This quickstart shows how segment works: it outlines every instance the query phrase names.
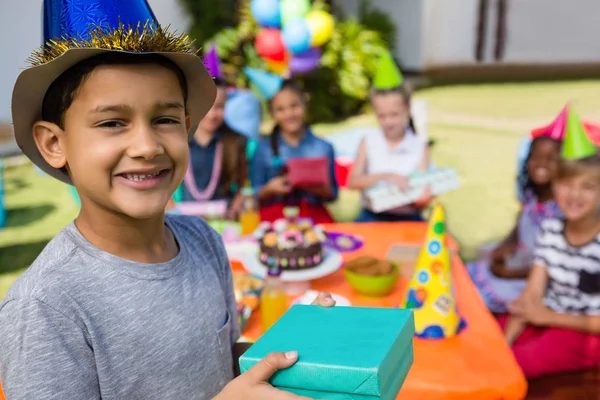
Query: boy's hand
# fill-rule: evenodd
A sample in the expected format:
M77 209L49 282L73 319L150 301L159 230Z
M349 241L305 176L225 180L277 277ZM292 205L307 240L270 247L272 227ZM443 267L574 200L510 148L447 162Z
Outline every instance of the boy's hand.
M310 400L310 399L279 390L270 385L268 381L275 372L281 369L289 368L298 360L298 354L294 351L283 353L272 353L268 355L246 372L233 380L212 400Z
M328 292L320 292L316 299L310 304L313 305L318 305L324 307L330 307L335 306L336 302Z

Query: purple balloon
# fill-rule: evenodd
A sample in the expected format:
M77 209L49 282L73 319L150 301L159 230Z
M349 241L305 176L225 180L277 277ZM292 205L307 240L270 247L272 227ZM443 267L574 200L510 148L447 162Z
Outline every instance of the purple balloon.
M320 62L321 54L321 50L318 48L312 48L307 51L301 54L295 55L290 59L289 66L291 73L304 73L309 72L317 68Z

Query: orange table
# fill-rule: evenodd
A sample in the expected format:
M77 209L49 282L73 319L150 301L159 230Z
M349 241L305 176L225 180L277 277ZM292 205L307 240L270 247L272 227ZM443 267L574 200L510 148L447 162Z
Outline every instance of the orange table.
M525 398L527 383L504 340L503 335L492 316L487 310L471 282L459 257L455 255L453 259L453 277L459 310L469 325L459 336L441 341L414 339L415 361L398 399L407 400L421 399L432 400L452 399L487 400L517 400ZM424 240L426 225L422 223L377 223L373 224L332 224L324 227L329 230L362 236L365 246L357 252L344 254L345 261L361 254L384 258L391 245L396 243L419 244ZM356 306L395 307L401 302L407 281L403 280L392 294L379 300L356 295L346 283L341 270L333 274L312 282L313 290L327 291L345 296ZM243 333L245 337L255 341L261 334L259 311L250 318ZM232 263L234 270L244 268L238 263ZM450 239L450 246L456 250L456 243Z

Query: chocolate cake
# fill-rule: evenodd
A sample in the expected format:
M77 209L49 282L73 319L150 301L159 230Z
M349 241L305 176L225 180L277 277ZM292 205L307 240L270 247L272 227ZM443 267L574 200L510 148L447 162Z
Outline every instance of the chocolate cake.
M277 223L271 225L263 226L262 235L259 240L259 260L266 266L272 266L276 265L284 271L297 270L313 268L321 264L323 257L323 250L322 243L325 239L324 233L320 227L313 226L308 222L304 222L297 224L292 224L285 221L277 225Z

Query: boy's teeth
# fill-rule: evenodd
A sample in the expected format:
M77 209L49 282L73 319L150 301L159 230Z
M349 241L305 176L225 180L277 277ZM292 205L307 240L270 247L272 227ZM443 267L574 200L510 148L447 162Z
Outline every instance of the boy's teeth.
M136 174L125 174L125 176L128 180L137 181L142 181L154 178L160 174L160 172L157 172L153 174L146 174L142 175Z

